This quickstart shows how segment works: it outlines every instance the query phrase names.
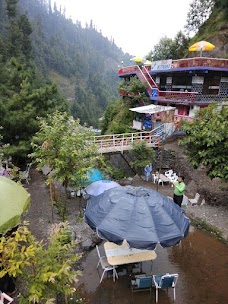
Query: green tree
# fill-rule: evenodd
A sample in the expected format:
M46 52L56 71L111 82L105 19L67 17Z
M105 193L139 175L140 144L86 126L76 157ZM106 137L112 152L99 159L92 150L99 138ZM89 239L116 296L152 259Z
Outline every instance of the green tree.
M181 145L185 146L185 151L190 160L192 164L196 167L202 164L206 166L208 175L212 178L219 177L227 181L228 181L228 110L228 106L219 106L213 105L199 111L198 115L196 120L190 123L186 123L182 126L186 134L185 138L181 141Z
M26 157L30 150L30 143L32 137L38 129L38 123L36 118L37 116L44 117L55 109L66 110L66 102L59 95L55 85L43 85L39 86L37 82L38 77L33 67L26 66L25 64L21 64L18 60L14 58L3 67L7 69L8 73L3 81L3 83L0 87L0 104L1 124L3 128L2 132L4 143L9 143L10 145L7 153L14 158L14 162L17 162L17 158L26 158Z
M141 82L137 77L132 77L128 80L122 81L119 85L119 90L124 90L124 95L129 95L123 99L119 100L115 102L110 102L110 103L106 111L102 121L102 133L111 134L109 133L117 134L129 132L131 131L130 127L131 127L134 116L134 114L128 109L134 107L140 103L145 103L149 102L149 98L146 94L146 84Z
M23 304L32 303L54 303L58 294L64 295L64 298L75 293L75 285L77 278L80 274L80 271L74 270L74 266L80 257L74 251L74 246L70 239L70 231L67 224L62 224L57 227L56 232L51 235L48 244L44 244L36 240L27 227L28 223L24 223L14 232L8 237L0 237L0 277L4 276L7 272L12 277L17 278L17 282L21 282L19 290L19 303ZM64 299L62 302L67 303Z
M87 178L86 172L97 164L99 157L97 145L93 143L91 138L94 134L91 130L80 125L79 120L75 120L67 115L67 113L63 113L56 111L54 113L48 115L47 119L43 118L39 119L39 130L32 139L32 147L34 152L30 155L34 162L38 164L38 168L42 169L44 165L49 165L49 167L53 169L49 175L47 181L50 187L51 200L53 203L53 191L52 184L53 180L57 180L63 183L66 195L63 204L62 220L65 220L67 189L69 185L74 186L75 190L84 186L84 182Z
M161 38L159 42L155 45L153 49L149 55L150 57L151 55L152 60L159 60L172 59L173 41L172 39L166 36L162 38Z
M152 164L152 162L155 158L155 152L153 148L150 148L146 147L146 143L144 142L140 142L138 143L134 143L132 153L132 155L134 159L131 163L132 167L136 170L144 168L146 165L151 164Z
M188 11L187 18L187 23L185 27L188 32L192 32L196 33L204 22L208 19L211 13L213 7L215 3L215 0L193 0L190 4L189 13Z
M183 58L188 48L189 38L184 35L182 31L179 31L173 39L166 37L161 38L159 42L155 45L153 49L146 57L150 60L159 60L172 59L176 59Z

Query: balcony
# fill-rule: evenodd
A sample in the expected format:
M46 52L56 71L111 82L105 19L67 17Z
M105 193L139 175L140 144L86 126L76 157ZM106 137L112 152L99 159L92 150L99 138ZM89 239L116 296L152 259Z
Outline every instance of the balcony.
M173 60L172 64L172 68L175 69L182 68L201 67L213 68L222 69L228 69L228 59L222 59L206 57L193 57L195 58L191 58L183 59Z

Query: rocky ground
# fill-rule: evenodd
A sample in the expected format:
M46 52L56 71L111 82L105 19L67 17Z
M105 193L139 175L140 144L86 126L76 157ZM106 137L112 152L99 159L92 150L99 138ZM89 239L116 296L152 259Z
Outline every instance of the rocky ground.
M52 220L52 210L49 197L49 190L45 182L45 176L41 173L32 168L31 173L31 177L30 184L25 186L31 195L31 205L27 213L24 218L30 222L29 228L39 241L42 239L46 241L52 226L51 224ZM222 231L224 238L228 240L228 208L212 206L205 204L206 205L188 206L186 208L186 214L191 218L199 218L205 221L209 224ZM72 236L81 244L89 239L93 239L95 235L88 226L88 225L84 223L82 216L82 208L85 207L86 202L83 198L77 197L68 199L67 206L67 220L72 228ZM128 179L120 181L121 185L130 184L134 186L141 186L154 189L167 196L172 196L173 188L167 185L157 187L151 180L147 182L142 178L136 175L133 179ZM58 224L61 220L57 213L57 209L54 207L54 223Z

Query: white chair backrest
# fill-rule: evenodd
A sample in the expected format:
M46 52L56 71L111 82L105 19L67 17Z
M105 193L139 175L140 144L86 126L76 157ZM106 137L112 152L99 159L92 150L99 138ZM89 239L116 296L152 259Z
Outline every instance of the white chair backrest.
M173 170L171 168L169 171L168 169L165 173L166 177L168 174L170 176L172 173L173 175Z
M205 205L206 201L205 203L205 199L202 199L200 206L201 206Z
M26 170L25 171L29 173L31 167L31 163L29 163L28 165L27 163Z
M200 196L200 195L201 194L197 193L196 192L194 200L195 199L197 202L199 200Z

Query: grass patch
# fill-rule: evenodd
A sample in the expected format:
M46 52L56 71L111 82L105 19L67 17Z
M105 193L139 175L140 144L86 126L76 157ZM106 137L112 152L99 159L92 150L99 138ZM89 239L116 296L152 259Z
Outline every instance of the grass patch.
M210 224L209 225L206 221L199 218L194 218L196 219L191 219L191 223L192 225L197 227L207 232L208 232L214 237L218 240L222 242L227 245L228 245L228 240L223 237L223 232L219 229Z

